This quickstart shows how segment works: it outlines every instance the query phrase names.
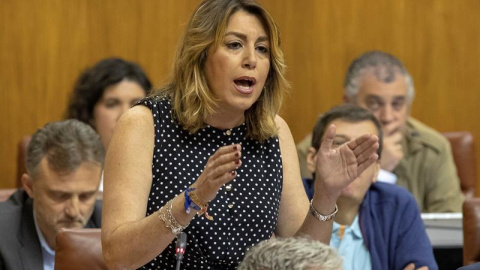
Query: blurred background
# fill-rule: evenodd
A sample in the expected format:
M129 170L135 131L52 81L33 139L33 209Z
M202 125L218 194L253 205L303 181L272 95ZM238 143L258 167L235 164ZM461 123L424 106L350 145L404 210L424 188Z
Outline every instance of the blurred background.
M260 0L275 19L281 30L283 41L282 45L288 67L286 76L293 86L281 114L290 126L295 139L298 143L312 128L317 115L342 102L342 88L344 75L350 62L364 51L378 49L392 53L404 62L414 79L416 94L411 115L441 132L467 130L473 134L478 146L480 127L477 109L480 105L480 0L400 0L396 1L360 0ZM46 123L63 119L68 101L76 79L81 71L105 57L116 56L139 63L145 70L155 86L162 86L169 78L176 46L186 23L200 1L188 0L70 0L0 0L0 140L0 188L14 187L17 180L17 146L23 136L31 134ZM480 147L477 147L477 161L480 161Z

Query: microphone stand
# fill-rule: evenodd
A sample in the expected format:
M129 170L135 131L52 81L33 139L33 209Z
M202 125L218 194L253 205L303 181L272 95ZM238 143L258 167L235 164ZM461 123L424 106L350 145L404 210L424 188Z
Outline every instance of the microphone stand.
M183 259L185 253L187 241L187 234L183 232L182 232L177 236L176 247L176 260L177 258L176 270L180 270L181 263Z

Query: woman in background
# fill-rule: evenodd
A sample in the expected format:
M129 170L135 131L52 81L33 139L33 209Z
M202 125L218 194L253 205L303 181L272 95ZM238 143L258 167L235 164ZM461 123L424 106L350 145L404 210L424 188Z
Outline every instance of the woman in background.
M140 100L147 96L152 86L148 78L142 68L135 63L124 60L120 58L107 58L102 60L92 67L87 69L81 74L76 83L67 111L67 118L71 118L79 120L88 124L93 127L100 136L103 145L106 151L108 147L116 124L122 114ZM99 187L99 191L103 191L103 174Z
M135 63L124 60L120 58L107 58L102 60L92 67L87 69L81 74L76 83L67 111L67 118L73 118L89 124L98 132L101 137L103 145L107 149L116 123L122 114L137 102L145 97L149 92L151 88L151 84L145 73L141 67Z

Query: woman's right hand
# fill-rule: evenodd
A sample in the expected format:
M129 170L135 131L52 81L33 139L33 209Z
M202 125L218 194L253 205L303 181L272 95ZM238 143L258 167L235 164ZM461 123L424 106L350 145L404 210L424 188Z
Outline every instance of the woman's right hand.
M221 147L209 158L202 173L191 187L195 189L195 194L204 202L209 202L213 200L222 186L235 178L237 174L236 170L241 164L241 144L234 144Z

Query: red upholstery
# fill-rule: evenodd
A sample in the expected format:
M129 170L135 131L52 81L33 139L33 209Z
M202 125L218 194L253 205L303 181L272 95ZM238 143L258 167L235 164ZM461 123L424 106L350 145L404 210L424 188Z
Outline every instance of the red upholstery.
M103 258L101 242L101 229L61 229L61 231L57 234L56 239L55 270L82 270L86 269L93 270L103 270L107 269Z
M467 198L463 205L463 237L464 241L463 248L463 261L464 265L468 265L473 263L480 262L480 198Z
M21 178L24 173L26 173L25 163L26 157L27 148L29 143L31 139L31 136L27 135L23 137L23 139L18 143L17 158L17 172L16 187L18 188L22 187Z
M476 171L476 158L475 153L474 142L472 134L466 131L461 131L457 132L446 132L442 134L449 140L451 145L454 161L457 168L457 172L460 180L461 189L464 194L466 198L474 197L476 185L477 172Z

